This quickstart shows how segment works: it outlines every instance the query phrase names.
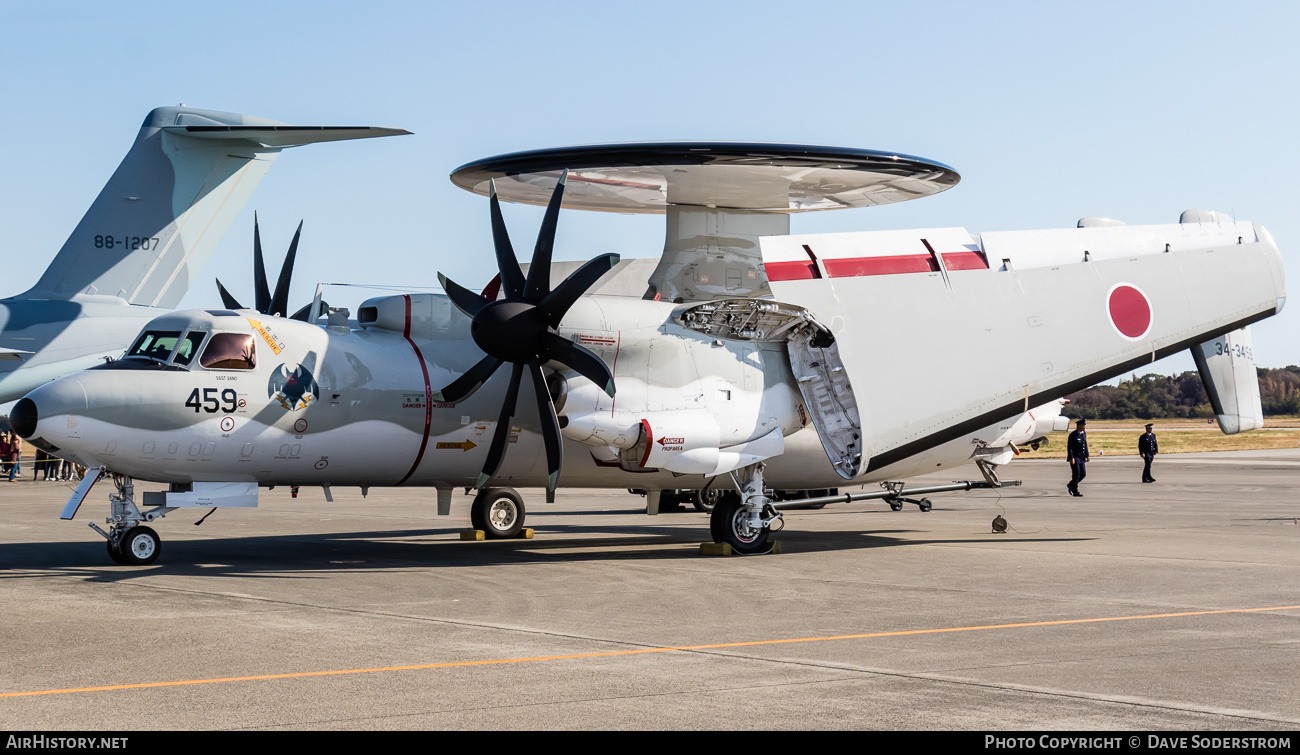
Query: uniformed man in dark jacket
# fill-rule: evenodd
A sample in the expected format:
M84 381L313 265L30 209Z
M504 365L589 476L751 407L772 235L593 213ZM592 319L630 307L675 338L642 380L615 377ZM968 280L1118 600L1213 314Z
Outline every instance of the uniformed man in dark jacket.
M1067 460L1071 467L1072 478L1067 488L1071 496L1082 497L1078 487L1086 475L1086 464L1089 458L1085 427L1086 419L1079 419L1076 423L1076 430L1070 433L1067 444Z
M1139 453L1145 462L1142 483L1153 483L1156 481L1151 475L1151 465L1155 455L1158 453L1158 446L1156 437L1152 429L1153 424L1149 423L1145 425L1146 432L1139 438L1138 447Z

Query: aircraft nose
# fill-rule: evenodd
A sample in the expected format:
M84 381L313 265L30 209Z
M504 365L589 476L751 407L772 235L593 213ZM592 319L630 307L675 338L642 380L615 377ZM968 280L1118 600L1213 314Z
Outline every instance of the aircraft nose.
M31 399L24 397L17 402L11 410L9 417L11 427L22 438L29 439L34 436L37 427L39 415L35 402Z
M50 422L58 423L59 415L83 413L88 406L86 393L80 382L72 377L64 377L41 386L16 403L10 413L10 421L13 428L22 438L30 440L34 437L45 437L48 441L50 432L54 430Z

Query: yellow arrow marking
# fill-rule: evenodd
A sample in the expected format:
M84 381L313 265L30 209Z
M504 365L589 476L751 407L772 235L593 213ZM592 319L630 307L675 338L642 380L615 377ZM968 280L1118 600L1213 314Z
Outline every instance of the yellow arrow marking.
M440 442L436 443L436 449L440 450L447 449L456 449L466 451L470 450L476 447L476 444L471 441L467 440L462 442Z

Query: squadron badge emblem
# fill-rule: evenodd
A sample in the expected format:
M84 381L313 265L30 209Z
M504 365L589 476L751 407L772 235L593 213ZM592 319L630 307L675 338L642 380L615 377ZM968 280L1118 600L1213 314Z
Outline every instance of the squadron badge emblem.
M271 399L279 402L282 407L289 411L296 411L304 408L319 397L319 388L310 371L302 365L297 365L290 370L284 363L273 370L268 386L268 394Z

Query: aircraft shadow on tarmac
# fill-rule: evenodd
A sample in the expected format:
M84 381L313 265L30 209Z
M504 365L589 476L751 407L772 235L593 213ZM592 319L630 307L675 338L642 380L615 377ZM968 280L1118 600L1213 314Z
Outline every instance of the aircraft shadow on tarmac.
M305 534L221 537L189 540L165 540L159 563L145 567L116 566L109 560L103 541L89 539L72 542L0 543L0 579L25 579L55 576L75 576L93 581L116 582L157 573L181 576L303 578L320 578L339 571L506 566L637 560L699 560L698 544L709 539L703 517L681 526L548 524L538 523L536 539L468 542L455 539L460 528L427 528ZM897 528L865 531L817 532L790 530L775 535L785 546L784 560L804 554L923 545L1046 543L1080 542L1094 538L1040 538L972 533L967 538L903 538L919 530Z

